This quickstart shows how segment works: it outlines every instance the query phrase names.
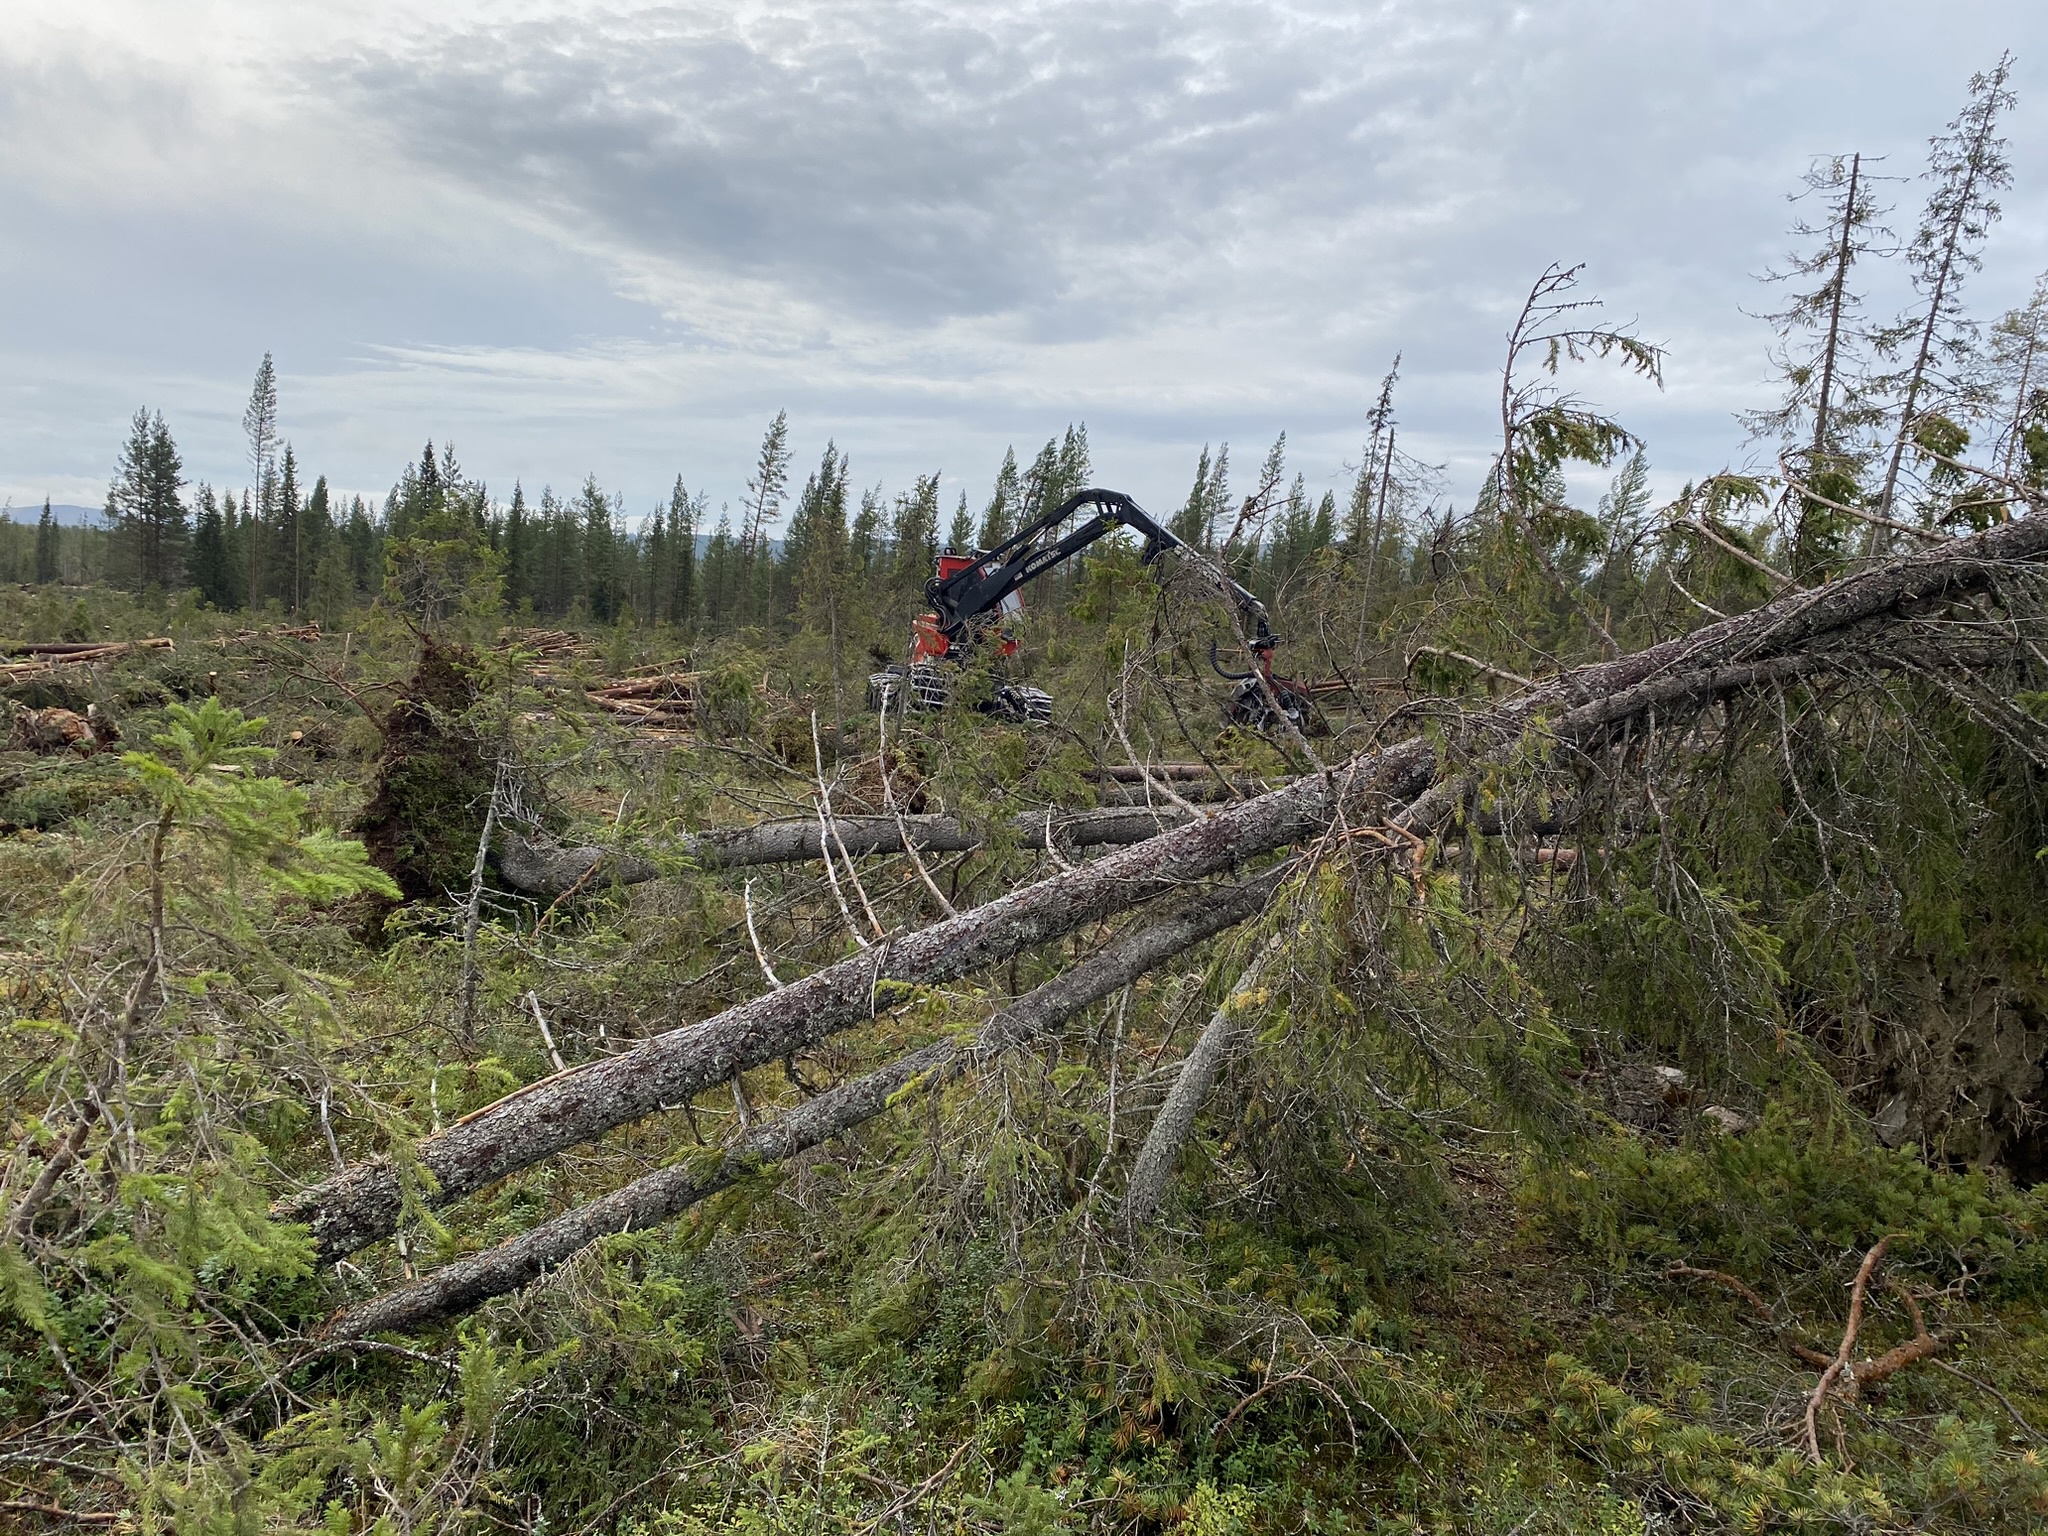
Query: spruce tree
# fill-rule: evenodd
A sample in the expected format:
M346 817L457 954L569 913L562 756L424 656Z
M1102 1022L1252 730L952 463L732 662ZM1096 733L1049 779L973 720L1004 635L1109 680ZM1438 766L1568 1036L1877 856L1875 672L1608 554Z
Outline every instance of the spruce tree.
M974 538L975 530L974 520L969 508L965 489L960 492L956 509L948 531L947 544L954 551L964 554L975 548Z
M2004 53L1990 72L1971 77L1968 104L1943 135L1932 138L1928 179L1934 184L1919 227L1907 249L1919 310L1879 335L1878 346L1888 355L1911 359L1888 379L1897 417L1876 510L1893 518L1905 452L1926 415L1967 404L1968 365L1974 348L1975 328L1961 309L1960 290L1966 274L1981 267L1981 248L2001 210L1995 194L2011 185L2010 167L1996 127L2017 102L2007 84L2013 59ZM1873 523L1868 544L1873 551L1885 547L1884 530Z
M911 490L900 495L896 500L892 530L895 582L900 594L921 595L925 585L934 575L937 555L938 491L939 473L918 476Z
M885 565L882 491L879 485L863 492L859 509L854 519L849 536L849 565L855 576L872 581L878 577Z
M50 500L46 497L37 526L34 560L34 581L41 586L57 582L60 567L57 526L54 520Z
M506 515L504 538L504 573L505 602L508 608L517 612L522 604L532 600L532 534L521 482L516 480L513 496Z
M654 622L665 618L667 610L667 585L670 571L669 544L666 509L658 504L646 526L644 537L645 555L645 578L643 583L641 608Z
M298 482L297 464L292 444L285 442L283 448L276 500L273 507L272 546L280 553L275 584L262 596L278 598L296 616L300 611L303 589L303 510Z
M704 563L704 608L707 625L715 632L724 629L732 621L737 569L739 563L730 515L727 507L721 506L719 519L707 544Z
M1169 519L1169 530L1190 546L1207 549L1211 544L1214 536L1211 485L1213 470L1209 445L1205 442L1199 455L1193 484L1184 505Z
M2008 312L1991 328L1982 393L1990 403L1996 431L1994 446L2001 475L2010 481L2027 464L2027 433L2048 428L2048 273L2040 275L2028 303Z
M694 621L696 608L697 538L700 504L692 500L686 490L682 477L678 475L672 489L668 510L672 549L672 569L668 585L668 617L671 624L683 629Z
M1745 416L1753 434L1801 452L1808 475L1855 470L1868 457L1863 435L1881 416L1883 409L1869 398L1853 350L1861 334L1861 295L1851 287L1854 265L1890 238L1874 195L1877 176L1859 153L1816 160L1792 201L1816 200L1823 217L1795 222L1794 235L1815 242L1807 251L1789 253L1782 268L1768 271L1764 279L1777 284L1818 278L1818 286L1794 292L1782 309L1764 316L1781 340L1773 360L1785 384L1785 396L1777 407Z
M980 536L980 547L993 551L1009 538L1019 525L1017 515L1021 493L1019 475L1013 446L1006 448L1003 462L997 474L991 496L983 515Z
M178 493L183 483L181 458L162 415L142 409L136 413L109 492L106 513L114 549L116 580L137 590L169 590L182 579L188 532L185 509Z
M243 419L254 486L254 505L245 494L243 510L247 563L246 592L251 603L258 600L267 552L264 546L264 525L271 513L275 482L275 460L278 447L279 405L276 372L271 353L266 351L257 371Z
M587 477L576 504L581 527L584 570L583 596L590 617L596 622L609 623L618 616L620 605L617 581L613 507L593 473Z
M787 412L781 409L766 429L753 472L747 483L748 497L742 508L743 517L739 538L741 600L751 606L758 565L767 559L769 531L779 519L782 500L787 487L789 458Z
M380 568L377 534L362 496L352 497L349 516L343 535L354 594L359 598L372 592L378 584Z
M210 486L202 483L196 493L197 514L193 534L188 569L189 580L204 602L218 611L227 612L240 605L234 601L234 569L222 511Z

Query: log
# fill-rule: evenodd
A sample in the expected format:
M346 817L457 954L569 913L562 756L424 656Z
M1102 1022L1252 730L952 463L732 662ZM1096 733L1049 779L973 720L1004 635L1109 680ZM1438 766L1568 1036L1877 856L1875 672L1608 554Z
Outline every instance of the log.
M384 1333L420 1331L525 1286L604 1236L659 1225L761 1168L849 1132L887 1109L907 1088L932 1084L966 1065L1043 1038L1085 1008L1262 909L1284 872L1284 865L1244 883L1180 900L1169 914L1126 931L1083 961L998 1011L974 1040L942 1040L907 1054L873 1072L821 1094L744 1135L721 1155L670 1165L485 1251L455 1260L416 1282L342 1312L321 1331L327 1339L361 1339Z
M743 1070L802 1049L873 1016L915 985L943 982L1002 960L1182 885L1199 881L1326 829L1339 817L1368 824L1422 795L1438 776L1437 744L1420 735L1343 763L1002 896L977 909L891 940L707 1020L651 1038L628 1052L534 1085L418 1144L417 1163L432 1178L431 1201L451 1202L558 1152L691 1097ZM1622 657L1577 668L1457 722L1457 736L1469 751L1497 750L1534 731L1564 750L1586 750L1653 717L1667 724L1723 697L1843 662L1865 667L1877 661L1876 640L1888 626L1989 587L2001 572L2048 557L2048 518L2036 515L1895 559ZM324 1263L393 1233L402 1207L397 1170L379 1157L346 1170L281 1204L280 1215L307 1223Z
M592 845L564 848L507 834L500 847L500 870L509 884L529 894L551 897L588 883L600 863L610 860L601 877L606 881L632 885L658 878L662 865L651 858ZM728 869L821 859L823 834L817 817L787 819L694 834L675 843L672 854L705 869ZM1133 807L1071 813L1022 813L1007 823L1007 831L1026 849L1045 849L1049 827L1053 845L1060 851L1140 842L1187 820L1187 813L1168 807L1154 809ZM903 852L905 830L909 830L911 846L922 852L962 852L984 846L988 835L952 817L932 815L903 817L845 815L831 822L835 852L842 842L850 855Z

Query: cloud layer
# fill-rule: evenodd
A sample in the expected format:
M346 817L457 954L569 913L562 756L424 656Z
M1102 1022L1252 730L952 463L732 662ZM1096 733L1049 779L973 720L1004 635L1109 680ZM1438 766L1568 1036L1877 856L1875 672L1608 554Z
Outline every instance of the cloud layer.
M1179 496L1200 443L1229 437L1247 458L1283 427L1317 483L1339 480L1386 362L1404 353L1403 432L1466 492L1483 461L1500 335L1525 286L1548 261L1588 261L1590 283L1674 352L1665 394L1590 372L1586 392L1629 413L1672 478L1715 468L1742 450L1730 413L1761 394L1766 334L1741 312L1768 302L1750 279L1780 247L1788 189L1811 154L1859 147L1910 173L1976 70L2009 45L2021 54L2022 107L2009 126L2019 178L1974 297L1988 310L2014 301L2048 259L2048 118L2034 98L2048 20L2021 0L1922 9L1900 4L1387 3L862 4L437 7L426 21L384 0L254 6L217 0L26 0L0 22L0 217L19 237L0 243L0 492L89 500L137 403L164 408L200 476L235 479L240 401L261 351L278 353L289 433L339 485L376 489L432 434L497 484L599 477L644 504L677 473L721 496L736 492L761 421L786 404L802 440L836 436L869 480L943 467L978 495L1003 448L1088 419L1101 478L1163 503Z

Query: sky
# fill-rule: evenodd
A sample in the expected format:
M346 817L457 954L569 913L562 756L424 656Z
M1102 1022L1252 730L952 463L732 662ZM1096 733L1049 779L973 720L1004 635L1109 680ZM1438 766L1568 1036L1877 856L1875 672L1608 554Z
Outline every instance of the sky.
M2019 106L2006 122L2015 181L1965 301L1987 318L2023 300L2048 262L2048 7L2035 0L1772 0L1316 3L835 0L793 4L597 5L544 0L10 0L0 7L0 502L98 504L134 410L162 410L196 480L239 487L248 477L240 417L261 355L275 354L284 436L336 489L380 497L430 437L500 495L597 479L639 517L681 477L716 503L740 498L766 420L787 408L800 477L830 438L850 454L855 482L897 490L927 471L980 507L1007 444L1026 459L1049 436L1085 420L1097 479L1164 512L1184 499L1201 446L1228 440L1240 491L1278 431L1313 491L1349 484L1381 378L1398 352L1400 441L1464 500L1482 476L1497 417L1504 336L1531 283L1549 263L1585 263L1581 290L1670 351L1663 390L1590 363L1564 381L1644 436L1661 486L1746 461L1738 410L1770 401L1767 268L1787 250L1791 191L1815 154L1883 155L1895 228L1909 233L1923 198L1925 144L1961 107L1968 77L2012 49ZM1908 302L1895 270L1870 274L1874 313Z

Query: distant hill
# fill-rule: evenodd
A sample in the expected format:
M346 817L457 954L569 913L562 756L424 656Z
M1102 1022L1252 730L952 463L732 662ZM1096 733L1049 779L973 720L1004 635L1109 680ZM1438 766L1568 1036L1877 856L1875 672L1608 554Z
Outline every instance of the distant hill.
M53 519L61 525L73 526L97 523L102 515L100 509L67 504L51 504ZM39 502L31 506L15 505L7 515L15 522L34 524L39 520L42 508Z

